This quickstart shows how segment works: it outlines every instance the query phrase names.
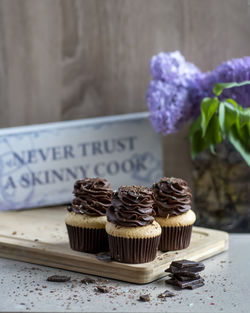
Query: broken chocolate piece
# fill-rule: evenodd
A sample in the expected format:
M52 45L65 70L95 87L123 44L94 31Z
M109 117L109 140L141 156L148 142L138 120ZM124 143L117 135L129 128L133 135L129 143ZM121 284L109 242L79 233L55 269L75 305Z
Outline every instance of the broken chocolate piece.
M180 281L174 277L173 277L165 281L167 282L165 283L177 286L183 289L187 288L191 289L195 289L194 287L197 285L203 284L204 286L204 279L202 278L186 281Z
M140 295L139 300L140 301L145 302L149 302L150 300L150 295L148 294L144 295Z
M176 295L168 290L165 290L164 292L158 295L158 299L159 298L174 297Z
M181 260L179 261L173 261L170 265L170 267L166 270L164 271L171 273L170 275L170 279L166 280L166 284L171 284L179 287L183 289L195 289L204 285L204 279L200 276L199 272L201 272L205 267L203 263L186 260Z
M176 280L178 286L183 289L186 288L188 288L204 282L204 279L202 278L198 278L200 279L194 279L187 281L182 281Z
M97 291L101 293L109 293L110 290L108 290L110 289L105 286L96 286L95 291Z
M166 283L169 284L176 286L178 286L177 282L177 278L176 280L173 276L173 278L168 279L164 282Z
M173 274L175 278L181 281L187 281L191 279L191 278L196 279L200 278L200 277L199 273L187 273L183 275L177 274Z
M179 268L188 268L198 266L204 266L203 263L199 262L198 262L187 260L183 259L185 260L173 261L170 266L173 266Z
M205 268L203 264L183 269L175 267L171 265L169 269L166 270L166 272L170 272L174 274L178 274L182 275L186 273L197 273L204 270L204 268Z
M204 282L201 282L201 283L193 285L189 287L186 288L188 289L193 289L191 290L204 286Z
M85 278L81 280L81 283L87 284L86 285L91 283L95 283L95 280L91 278L87 277L85 277Z
M68 276L56 275L54 275L49 277L48 276L47 281L54 282L66 282L70 280L72 278Z
M186 271L182 271L180 272L172 274L176 276L180 275L181 276L185 276L191 278L198 278L200 277L199 273L195 273ZM168 272L172 273L170 268L165 271Z

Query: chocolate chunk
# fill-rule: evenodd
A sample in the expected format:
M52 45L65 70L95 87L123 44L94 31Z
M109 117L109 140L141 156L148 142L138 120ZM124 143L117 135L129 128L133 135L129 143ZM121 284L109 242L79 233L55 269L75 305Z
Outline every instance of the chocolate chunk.
M105 286L96 286L95 291L97 291L101 293L109 293L110 290Z
M203 263L199 262L192 261L188 260L181 260L177 261L173 261L170 266L173 266L179 268L188 268L198 266L204 266Z
M181 288L183 289L186 288L193 288L191 287L204 282L204 279L202 278L198 278L200 279L195 279L187 281L183 281L175 280L177 281L177 285Z
M173 278L169 278L171 279L168 279L164 282L171 285L178 286L177 281L177 279Z
M200 275L197 273L187 273L192 275L188 276L187 274L186 276L184 275L174 274L174 277L179 280L182 281L187 281L191 279L189 278L198 278L196 279L200 278Z
M183 271L178 271L178 273L174 273L175 277L177 275L184 276L192 278L199 278L200 274L199 276L199 273L195 273L182 270ZM172 273L172 268L171 270L170 268L165 271L168 272Z
M48 276L47 281L56 282L66 282L70 280L72 278L68 276L56 275L54 275L49 277Z
M204 286L204 282L201 282L201 283L193 285L187 288L188 289L193 289L191 290Z
M148 294L144 295L140 295L139 300L140 301L145 302L149 302L150 300L150 295Z
M174 274L176 277L181 276L195 279L200 277L199 271L198 273L189 272L187 271L188 272L183 272L179 274Z
M164 292L158 295L158 299L159 298L174 297L176 295L168 290L165 290Z
M87 285L93 283L95 283L95 280L91 278L86 277L80 281L82 282L80 283L83 283Z
M191 273L196 273L204 270L204 268L205 268L203 264L183 269L175 267L171 265L169 269L166 270L166 272L170 272L174 274L179 274L185 276L182 274Z
M196 284L197 285L204 284L204 279L202 278L186 281L180 281L175 278L175 277L171 277L173 278L166 280L166 283L169 284L177 286L183 289L187 288L191 289L195 289Z

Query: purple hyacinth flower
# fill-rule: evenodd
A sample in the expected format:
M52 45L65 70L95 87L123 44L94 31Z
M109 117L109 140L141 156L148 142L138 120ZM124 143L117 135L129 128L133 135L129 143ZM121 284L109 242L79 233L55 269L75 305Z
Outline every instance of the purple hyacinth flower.
M181 85L187 87L188 85L188 81L193 79L193 77L198 75L202 72L193 64L185 61L185 59L178 50L174 52L166 53L160 53L152 57L150 64L150 68L152 77L156 80L160 80L176 85Z
M213 88L216 83L221 82L241 82L246 80L250 80L250 57L245 57L241 59L234 59L230 61L224 62L220 65L212 72L203 73L194 65L186 61L179 51L167 53L161 53L152 57L150 68L153 79L150 84L147 93L146 98L150 114L150 119L152 124L156 131L166 135L177 131L182 127L184 123L197 117L200 113L200 106L201 102L204 97L213 97ZM224 90L219 99L232 98L238 103L243 106L250 106L250 85L234 88Z
M190 116L192 112L192 104L188 100L188 92L186 88L178 86L170 85L158 80L152 80L149 87L146 97L150 114L150 118L152 125L157 132L161 132L165 135L178 131Z

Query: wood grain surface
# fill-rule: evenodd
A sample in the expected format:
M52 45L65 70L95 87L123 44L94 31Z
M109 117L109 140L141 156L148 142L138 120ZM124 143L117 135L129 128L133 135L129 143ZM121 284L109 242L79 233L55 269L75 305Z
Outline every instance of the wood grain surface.
M147 283L164 276L168 273L163 271L168 267L173 260L188 259L196 261L200 261L227 250L228 246L228 234L224 232L198 227L193 228L190 246L182 250L163 253L159 251L155 260L149 263L135 264L129 264L114 262L106 262L97 257L97 255L70 250L64 219L66 209L61 207L51 207L31 210L0 212L0 257L4 257L33 263L85 273L137 283Z
M116 114L146 111L145 94L150 79L149 62L152 56L158 52L180 50L188 60L193 62L205 70L212 69L222 61L234 57L240 57L250 54L250 6L247 0L90 0L0 0L0 127L5 127ZM168 169L176 174L180 170L184 177L188 177L189 157L183 152L181 160L167 159ZM183 132L172 138L168 137L167 149L186 151L187 141ZM184 165L175 167L176 162Z

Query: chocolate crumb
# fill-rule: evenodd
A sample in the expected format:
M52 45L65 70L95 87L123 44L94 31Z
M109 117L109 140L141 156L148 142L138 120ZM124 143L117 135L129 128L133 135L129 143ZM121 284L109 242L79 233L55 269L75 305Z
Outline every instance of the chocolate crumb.
M80 281L82 282L80 283L83 283L87 285L93 283L97 282L95 280L91 278L86 277Z
M72 278L68 276L58 275L54 275L49 277L48 276L47 281L56 282L66 282L70 280Z
M112 261L111 258L110 254L107 252L103 252L96 254L96 258L101 261L107 262L111 262Z
M105 286L96 286L95 291L97 291L101 293L109 293L110 290Z
M149 302L150 300L150 295L148 294L144 295L140 295L139 299L138 300L142 302Z
M159 298L174 297L176 295L168 290L165 290L164 292L158 295L158 299Z

